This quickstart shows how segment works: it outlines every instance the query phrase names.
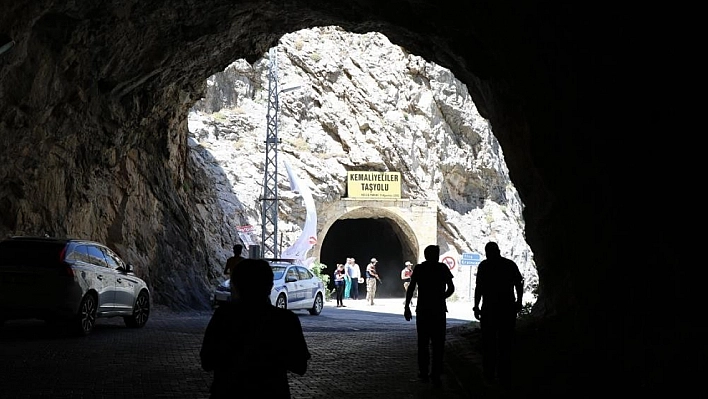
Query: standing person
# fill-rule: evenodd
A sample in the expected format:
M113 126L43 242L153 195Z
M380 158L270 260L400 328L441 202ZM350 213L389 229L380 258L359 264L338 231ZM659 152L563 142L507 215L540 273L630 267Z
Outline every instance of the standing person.
M497 243L490 242L485 245L486 258L478 266L474 299L474 316L480 321L482 333L482 343L483 369L484 377L489 381L493 381L496 376L502 384L510 384L512 376L512 368L511 353L514 342L514 333L517 314L522 308L523 280L517 265L512 260L502 257Z
M243 249L243 245L237 244L233 246L234 255L228 258L225 267L224 271L224 275L230 276L230 272L233 267L237 264L245 259L241 254Z
M346 307L343 303L343 298L344 288L345 284L346 272L344 268L344 264L337 264L337 267L334 272L334 281L335 289L336 293L337 307Z
M231 287L232 301L217 307L206 328L200 353L201 366L206 371L214 371L214 376L209 398L262 397L264 389L268 389L269 398L291 398L288 379L288 372L305 375L310 355L298 316L289 310L277 308L271 304L269 296L273 285L273 273L269 264L263 259L247 259L235 265L231 271L232 281ZM274 342L286 342L286 345L273 345Z
M376 292L377 285L377 281L381 282L379 276L376 270L377 258L372 258L370 262L366 268L366 275L367 293L366 298L370 306L374 306L374 300Z
M446 316L447 310L446 299L454 293L453 275L447 265L439 261L440 248L436 245L429 245L424 251L425 261L415 266L411 275L411 281L407 288L404 309L404 316L407 321L411 321L412 315L409 305L417 286L418 288L418 299L416 309L416 316L419 380L427 383L430 379L435 387L441 386L441 377L443 370L443 359L446 331Z
M404 293L404 298L411 280L411 275L413 271L412 268L412 264L410 261L406 261L403 269L401 272L401 279L403 283Z
M343 298L345 299L349 299L351 295L352 280L349 274L348 258L347 257L347 261L344 265L345 271L345 277L344 275L345 281L344 294Z
M359 300L359 286L363 281L360 266L355 262L355 258L347 258L345 266L347 274L351 280L351 298L355 300Z

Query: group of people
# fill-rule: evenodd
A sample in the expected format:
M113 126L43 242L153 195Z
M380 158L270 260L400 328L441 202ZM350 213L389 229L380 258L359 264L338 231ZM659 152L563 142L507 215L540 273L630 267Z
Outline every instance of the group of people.
M298 316L290 311L272 306L269 296L273 285L273 273L267 261L260 259L244 259L234 246L236 260L227 265L225 272L231 276L232 301L216 309L205 331L200 354L202 369L215 372L210 398L233 397L254 397L266 384L274 397L290 398L288 372L304 375L311 357ZM493 241L485 245L486 258L478 266L473 308L474 316L481 322L483 351L483 375L491 381L497 378L503 383L509 383L512 375L511 356L516 317L522 306L523 280L517 265L511 260L501 256L498 245ZM412 320L411 301L417 291L416 317L418 378L422 382L440 386L442 381L447 306L446 301L454 292L453 276L448 266L439 261L440 249L438 245L430 245L424 249L425 260L416 266L407 261L401 275L405 289L404 318L408 321ZM343 287L337 291L337 305L341 306L347 279L352 282L350 288L354 299L358 299L358 285L362 276L354 258L347 258L347 264L338 264L335 273L335 285ZM376 268L377 259L372 258L366 269L367 299L373 306L376 282L380 280ZM275 341L289 342L284 346L271 345ZM274 357L285 361L272 363ZM268 376L269 382L263 381L264 376Z
M498 243L490 242L485 245L486 258L478 266L474 298L473 314L480 322L482 333L483 378L492 383L498 379L501 384L510 385L512 378L512 351L516 318L522 307L523 279L516 263L509 259L501 256ZM408 322L413 318L410 306L414 293L418 288L418 302L416 306L416 319L419 379L423 382L432 381L433 385L440 386L443 369L443 357L446 332L446 301L454 292L453 276L448 266L439 261L440 251L438 245L430 245L424 249L425 261L413 267L406 289L406 296L404 304L404 317ZM406 270L401 274L404 279Z
M377 282L381 281L376 269L376 265L378 262L376 258L372 258L365 270L365 280L362 275L360 266L355 262L355 258L350 257L346 259L346 263L342 264L337 264L333 277L337 307L346 307L343 302L343 299L348 299L359 300L359 285L366 282L366 300L369 305L374 305L374 300L376 293Z

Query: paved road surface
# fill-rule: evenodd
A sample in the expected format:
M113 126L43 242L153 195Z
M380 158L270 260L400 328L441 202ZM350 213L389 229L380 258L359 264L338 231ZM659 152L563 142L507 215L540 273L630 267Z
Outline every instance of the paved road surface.
M0 331L0 398L207 398L212 375L200 369L198 355L204 330L212 312L175 313L157 310L143 329L126 329L121 319L100 319L93 333L89 337L77 338L67 337L39 321L9 321ZM298 311L313 359L305 376L290 375L293 398L466 398L474 396L465 382L467 371L446 367L442 390L415 381L416 373L415 323L402 319L402 299L378 299L376 305L370 307L363 301L345 300L346 308L337 308L329 301L319 317ZM472 318L470 303L451 303L449 305L448 326L468 324ZM342 384L333 384L335 378L343 380ZM455 353L447 357L455 360Z

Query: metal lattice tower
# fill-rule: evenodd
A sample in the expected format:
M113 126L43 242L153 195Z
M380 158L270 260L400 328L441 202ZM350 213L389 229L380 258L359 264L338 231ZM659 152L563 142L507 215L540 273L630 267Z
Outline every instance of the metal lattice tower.
M263 194L261 198L261 256L275 258L279 257L277 240L278 226L278 190L277 186L278 164L277 154L278 142L278 107L277 56L276 48L272 48L269 52L270 64L268 75L269 79L267 121L267 129L265 145L265 165L263 187Z

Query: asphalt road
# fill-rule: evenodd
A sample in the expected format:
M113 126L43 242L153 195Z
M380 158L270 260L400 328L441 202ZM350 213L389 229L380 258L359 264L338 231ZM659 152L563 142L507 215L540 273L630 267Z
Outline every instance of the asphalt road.
M198 355L204 331L212 312L176 313L154 309L150 319L143 329L126 328L121 319L100 319L91 335L80 338L71 337L39 321L8 321L0 330L0 398L207 398L211 375L200 368ZM415 381L416 372L415 321L407 322L402 315L402 299L379 299L373 307L363 301L345 300L346 308L336 308L330 300L320 316L311 316L305 311L295 311L299 316L313 357L304 376L290 375L291 389L294 398L465 398L473 396L459 381L465 377L452 370L443 377L443 388L435 388ZM449 303L448 326L467 324L472 320L470 303Z

